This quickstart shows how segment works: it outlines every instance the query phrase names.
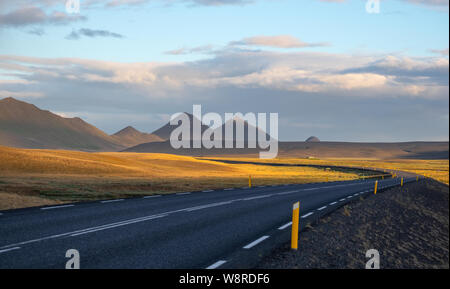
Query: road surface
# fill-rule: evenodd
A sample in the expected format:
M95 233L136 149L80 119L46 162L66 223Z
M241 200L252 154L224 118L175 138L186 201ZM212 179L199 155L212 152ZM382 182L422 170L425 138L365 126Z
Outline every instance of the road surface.
M285 185L248 188L234 188L151 196L140 198L111 200L14 210L0 212L0 268L64 268L68 259L65 255L67 250L76 249L80 254L80 268L175 268L179 269L200 268L248 268L254 266L260 258L290 238L290 224L293 203L300 200L300 221L302 228L306 224L350 201L358 199L361 194L373 194L374 180L354 181L291 185ZM400 184L400 178L379 180L379 189ZM404 181L415 181L414 177Z

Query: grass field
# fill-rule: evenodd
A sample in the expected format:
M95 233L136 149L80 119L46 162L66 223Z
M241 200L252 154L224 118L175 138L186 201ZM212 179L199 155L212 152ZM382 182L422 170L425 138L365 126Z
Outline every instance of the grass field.
M349 180L362 177L358 170L337 171L308 167L286 167L264 166L249 164L228 164L190 157L165 154L137 153L93 153L58 150L39 150L19 149L0 146L0 210L15 208L67 202L129 197L156 194L247 186L250 174L253 186L292 183L302 183ZM271 162L313 165L360 167L371 167L414 172L437 180L449 184L449 160L390 160L282 158L271 160L264 160L248 158L235 158L235 160L258 162Z
M251 174L253 186L289 183L302 183L343 180L350 180L360 177L356 172L339 172L307 167L277 167L241 164L236 165L196 159L192 157L163 154L123 153L90 153L73 151L53 150L34 150L0 147L0 210L5 209L66 202L128 197L155 194L198 190L248 186L248 179Z
M437 180L448 185L449 183L449 160L428 160L406 159L381 160L375 159L360 159L348 158L344 159L340 158L320 159L290 158L279 158L271 160L264 160L252 158L218 158L214 157L214 159L221 159L245 161L258 162L281 163L295 164L318 165L340 166L374 168L394 170L405 171L414 173Z

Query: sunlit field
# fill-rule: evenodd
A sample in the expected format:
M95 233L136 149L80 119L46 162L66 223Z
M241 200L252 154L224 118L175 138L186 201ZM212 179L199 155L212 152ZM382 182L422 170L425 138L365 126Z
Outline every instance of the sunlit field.
M321 159L289 158L280 158L269 160L263 160L255 158L221 158L223 159L255 162L278 163L297 164L318 165L341 166L367 168L373 168L393 170L404 171L410 172L434 179L445 184L449 185L449 160L427 160L405 159L383 160L371 159L373 160L361 159L354 159L350 158L346 159L339 158ZM218 158L214 157L214 159L222 159Z
M5 209L63 202L130 197L155 194L248 186L250 175L253 186L292 183L302 183L349 180L359 178L358 173L350 171L346 172L306 167L278 167L242 164L229 164L197 159L192 157L163 154L137 153L91 153L74 151L52 150L34 150L0 147L0 209Z

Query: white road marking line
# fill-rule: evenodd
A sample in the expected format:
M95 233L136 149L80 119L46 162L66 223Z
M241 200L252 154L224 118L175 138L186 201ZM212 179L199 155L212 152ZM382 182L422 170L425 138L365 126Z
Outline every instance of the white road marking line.
M354 194L352 195L355 196L356 196L360 193L356 193Z
M227 191L234 190L234 188L228 188L224 189L224 191Z
M297 190L295 191L290 191L278 193L275 194L277 195L284 195L298 192L301 190Z
M190 192L185 192L181 193L176 193L176 195L187 195L192 193Z
M30 240L12 244L7 245L0 247L0 249L6 249L10 247L32 243L66 236L83 232L102 227L110 227L115 226L120 223L125 225L135 223L139 221L143 221L150 220L156 216L163 217L173 213L181 212L187 210L186 209L182 209L171 211L165 212L158 215L149 216L133 219L115 223L94 227L75 231L58 234ZM238 202L244 199L234 199L227 202L229 203ZM298 192L303 190L297 190L295 191L291 191L278 194L285 194ZM301 217L306 218L314 213L309 213ZM244 189L249 189L248 187L244 187ZM339 201L343 201L346 199L342 199ZM186 193L181 194L189 194L190 192ZM354 185L353 183L349 185ZM345 186L344 184L340 186Z
M352 196L348 196L347 199L353 198L352 197Z
M301 218L306 218L314 213L312 212L310 212L306 214L301 216Z
M243 249L249 249L255 246L268 238L270 237L266 235L264 236L263 236L252 242L243 247Z
M150 216L146 218L142 219L137 219L129 221L116 223L117 224L107 225L103 226L95 227L93 229L80 232L69 235L72 236L77 236L81 235L95 232L113 228L131 224L137 223L145 221L160 218L168 216L166 215L153 215L155 216Z
M213 192L215 190L204 190L201 192Z
M333 205L337 204L337 202L333 202L328 205Z
M109 200L101 201L101 203L106 203L117 202L124 201L124 199L116 199L112 200Z
M345 201L345 198L343 198L338 201Z
M193 207L185 209L183 210L189 212L198 210L207 208L219 206L228 204L232 203L231 201L227 201L225 202L221 202L215 203L204 205Z
M325 209L326 207L327 209L327 206L323 206L323 207L316 209L320 211Z
M283 230L288 227L292 225L292 222L290 222L288 223L283 225L278 228L278 230Z
M14 247L12 248L0 250L0 253L9 252L7 251L17 250L21 248L19 247Z
M247 201L256 199L265 198L272 196L274 194L270 194L266 195L263 195L252 197L242 199L242 200Z
M222 260L220 260L215 263L207 267L206 269L215 269L226 263L228 261Z
M72 207L75 205L71 204L69 205L65 205L57 206L47 207L39 208L42 210L59 209L60 208Z
M152 195L143 197L145 199L152 198L161 197L161 195Z

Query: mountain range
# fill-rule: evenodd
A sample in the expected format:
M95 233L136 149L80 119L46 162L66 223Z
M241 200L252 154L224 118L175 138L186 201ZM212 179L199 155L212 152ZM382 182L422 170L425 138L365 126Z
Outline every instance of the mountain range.
M46 110L42 110L32 104L17 100L13 98L0 99L0 145L23 148L56 149L62 149L88 151L117 151L143 143L155 141L164 141L160 137L151 134L143 133L131 127L127 127L113 135L109 135L101 130L77 117L71 118L65 118Z
M162 153L167 153L198 156L213 155L234 155L257 156L260 150L251 148L237 149L173 149L169 140L171 133L176 127L168 123L151 133L141 132L132 127L128 126L114 134L110 135L77 117L67 118L58 115L46 110L42 110L31 104L11 98L0 99L0 145L13 147L26 148L78 150L83 151L116 151ZM279 156L294 157L318 157L395 158L442 159L449 159L449 142L414 142L392 143L361 143L339 142L324 142L315 137L311 137L307 141L279 142ZM250 137L248 133L248 128L256 128L244 121L244 142L247 144ZM244 120L233 119L234 134L236 138L236 124ZM221 130L225 140L225 124L215 129L215 131ZM208 127L203 123L201 128L202 134ZM191 125L191 134L192 128L193 116L188 114ZM265 131L257 129L256 137Z

